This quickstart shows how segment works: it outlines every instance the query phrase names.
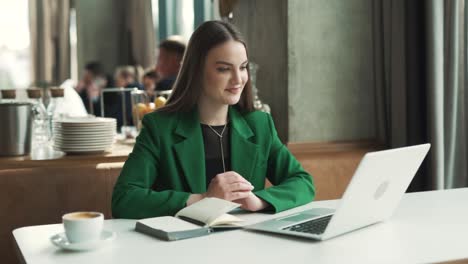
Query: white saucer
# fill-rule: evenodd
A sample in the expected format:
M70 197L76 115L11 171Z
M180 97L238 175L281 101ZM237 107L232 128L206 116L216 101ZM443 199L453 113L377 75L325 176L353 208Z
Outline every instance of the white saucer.
M109 243L114 240L116 236L115 232L103 230L101 236L99 240L90 242L74 243L70 243L66 237L65 233L59 233L51 237L50 236L50 241L56 246L65 250L80 251L91 250L96 249L100 247Z

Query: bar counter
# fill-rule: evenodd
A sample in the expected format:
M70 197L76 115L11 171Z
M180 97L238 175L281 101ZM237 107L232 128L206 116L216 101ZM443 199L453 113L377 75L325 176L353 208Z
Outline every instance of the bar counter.
M108 151L100 153L88 154L80 154L66 155L65 153L58 151L49 151L46 153L41 153L24 156L12 157L0 157L0 170L11 169L33 168L48 167L80 166L84 164L93 164L117 162L125 162L129 154L133 148L133 143L128 141L126 142L118 142L113 144L112 148Z

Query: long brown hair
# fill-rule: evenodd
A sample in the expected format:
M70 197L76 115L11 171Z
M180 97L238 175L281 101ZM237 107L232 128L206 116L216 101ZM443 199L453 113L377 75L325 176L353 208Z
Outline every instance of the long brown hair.
M193 33L190 39L184 55L179 73L173 87L173 91L167 102L166 106L157 111L170 112L187 112L194 109L202 92L203 86L203 72L205 67L205 63L208 52L216 46L226 42L232 40L242 43L247 51L247 47L239 31L231 24L221 21L207 21L199 26ZM244 87L239 101L236 105L242 113L254 111L253 105L252 90L249 73L249 77Z

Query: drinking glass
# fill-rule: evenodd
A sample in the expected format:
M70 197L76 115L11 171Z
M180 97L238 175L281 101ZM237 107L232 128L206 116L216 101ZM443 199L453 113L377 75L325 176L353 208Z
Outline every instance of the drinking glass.
M145 91L139 90L133 90L135 91L131 91L131 97L132 113L135 127L136 127L138 132L140 131L141 127L141 121L144 115L154 110L154 103L150 102L150 101L149 97Z

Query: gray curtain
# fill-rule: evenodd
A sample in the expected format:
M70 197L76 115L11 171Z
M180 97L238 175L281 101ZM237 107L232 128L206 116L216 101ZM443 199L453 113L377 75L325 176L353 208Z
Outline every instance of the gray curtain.
M444 163L434 164L443 168L442 182L438 182L438 188L455 188L468 186L467 147L468 142L467 139L468 134L467 125L468 120L465 95L467 86L466 80L466 63L467 59L466 52L466 23L467 19L466 15L466 0L461 0L451 1L445 0L443 9L444 11L443 30L444 50L433 51L444 54L443 64L445 65L443 73L444 86L438 89L443 89L444 119L444 133L442 139L444 143ZM431 2L435 5L439 5L439 3ZM432 69L433 65L427 65Z
M29 0L30 36L31 38L33 82L45 82L55 84L59 84L70 77L70 39L69 35L70 19L70 0Z
M372 2L374 10L374 50L377 123L377 133L379 140L389 147L398 147L428 142L433 144L428 156L411 185L410 190L415 191L461 187L468 186L467 149L467 120L465 102L465 86L466 38L464 33L466 21L464 0L449 0L445 1L435 0L426 1L420 0L409 1L401 0L379 0Z
M407 89L406 84L405 39L405 25L404 0L392 1L383 0L381 1L372 1L374 10L374 25L373 29L374 33L374 55L375 61L374 74L374 78L376 90L377 130L377 136L382 143L392 146L402 146L407 144L406 131L406 93Z
M124 38L130 43L127 52L129 56L127 64L134 65L139 65L145 68L147 67L154 66L155 62L155 44L156 38L153 24L152 9L151 1L127 1L125 8L127 16L126 18Z
M75 2L77 27L77 38L78 68L81 73L85 65L92 61L97 61L101 63L108 74L112 75L114 71L118 66L127 65L139 65L143 67L153 67L155 63L155 48L156 34L153 23L152 8L151 0L139 0L135 1L125 0L80 0Z
M466 83L465 79L466 45L465 33L466 28L465 5L465 0L432 0L427 2L426 11L427 35L427 73L428 105L429 113L428 124L429 138L433 144L430 167L431 175L431 188L438 189L464 187L468 186L467 149L467 120L465 98Z

